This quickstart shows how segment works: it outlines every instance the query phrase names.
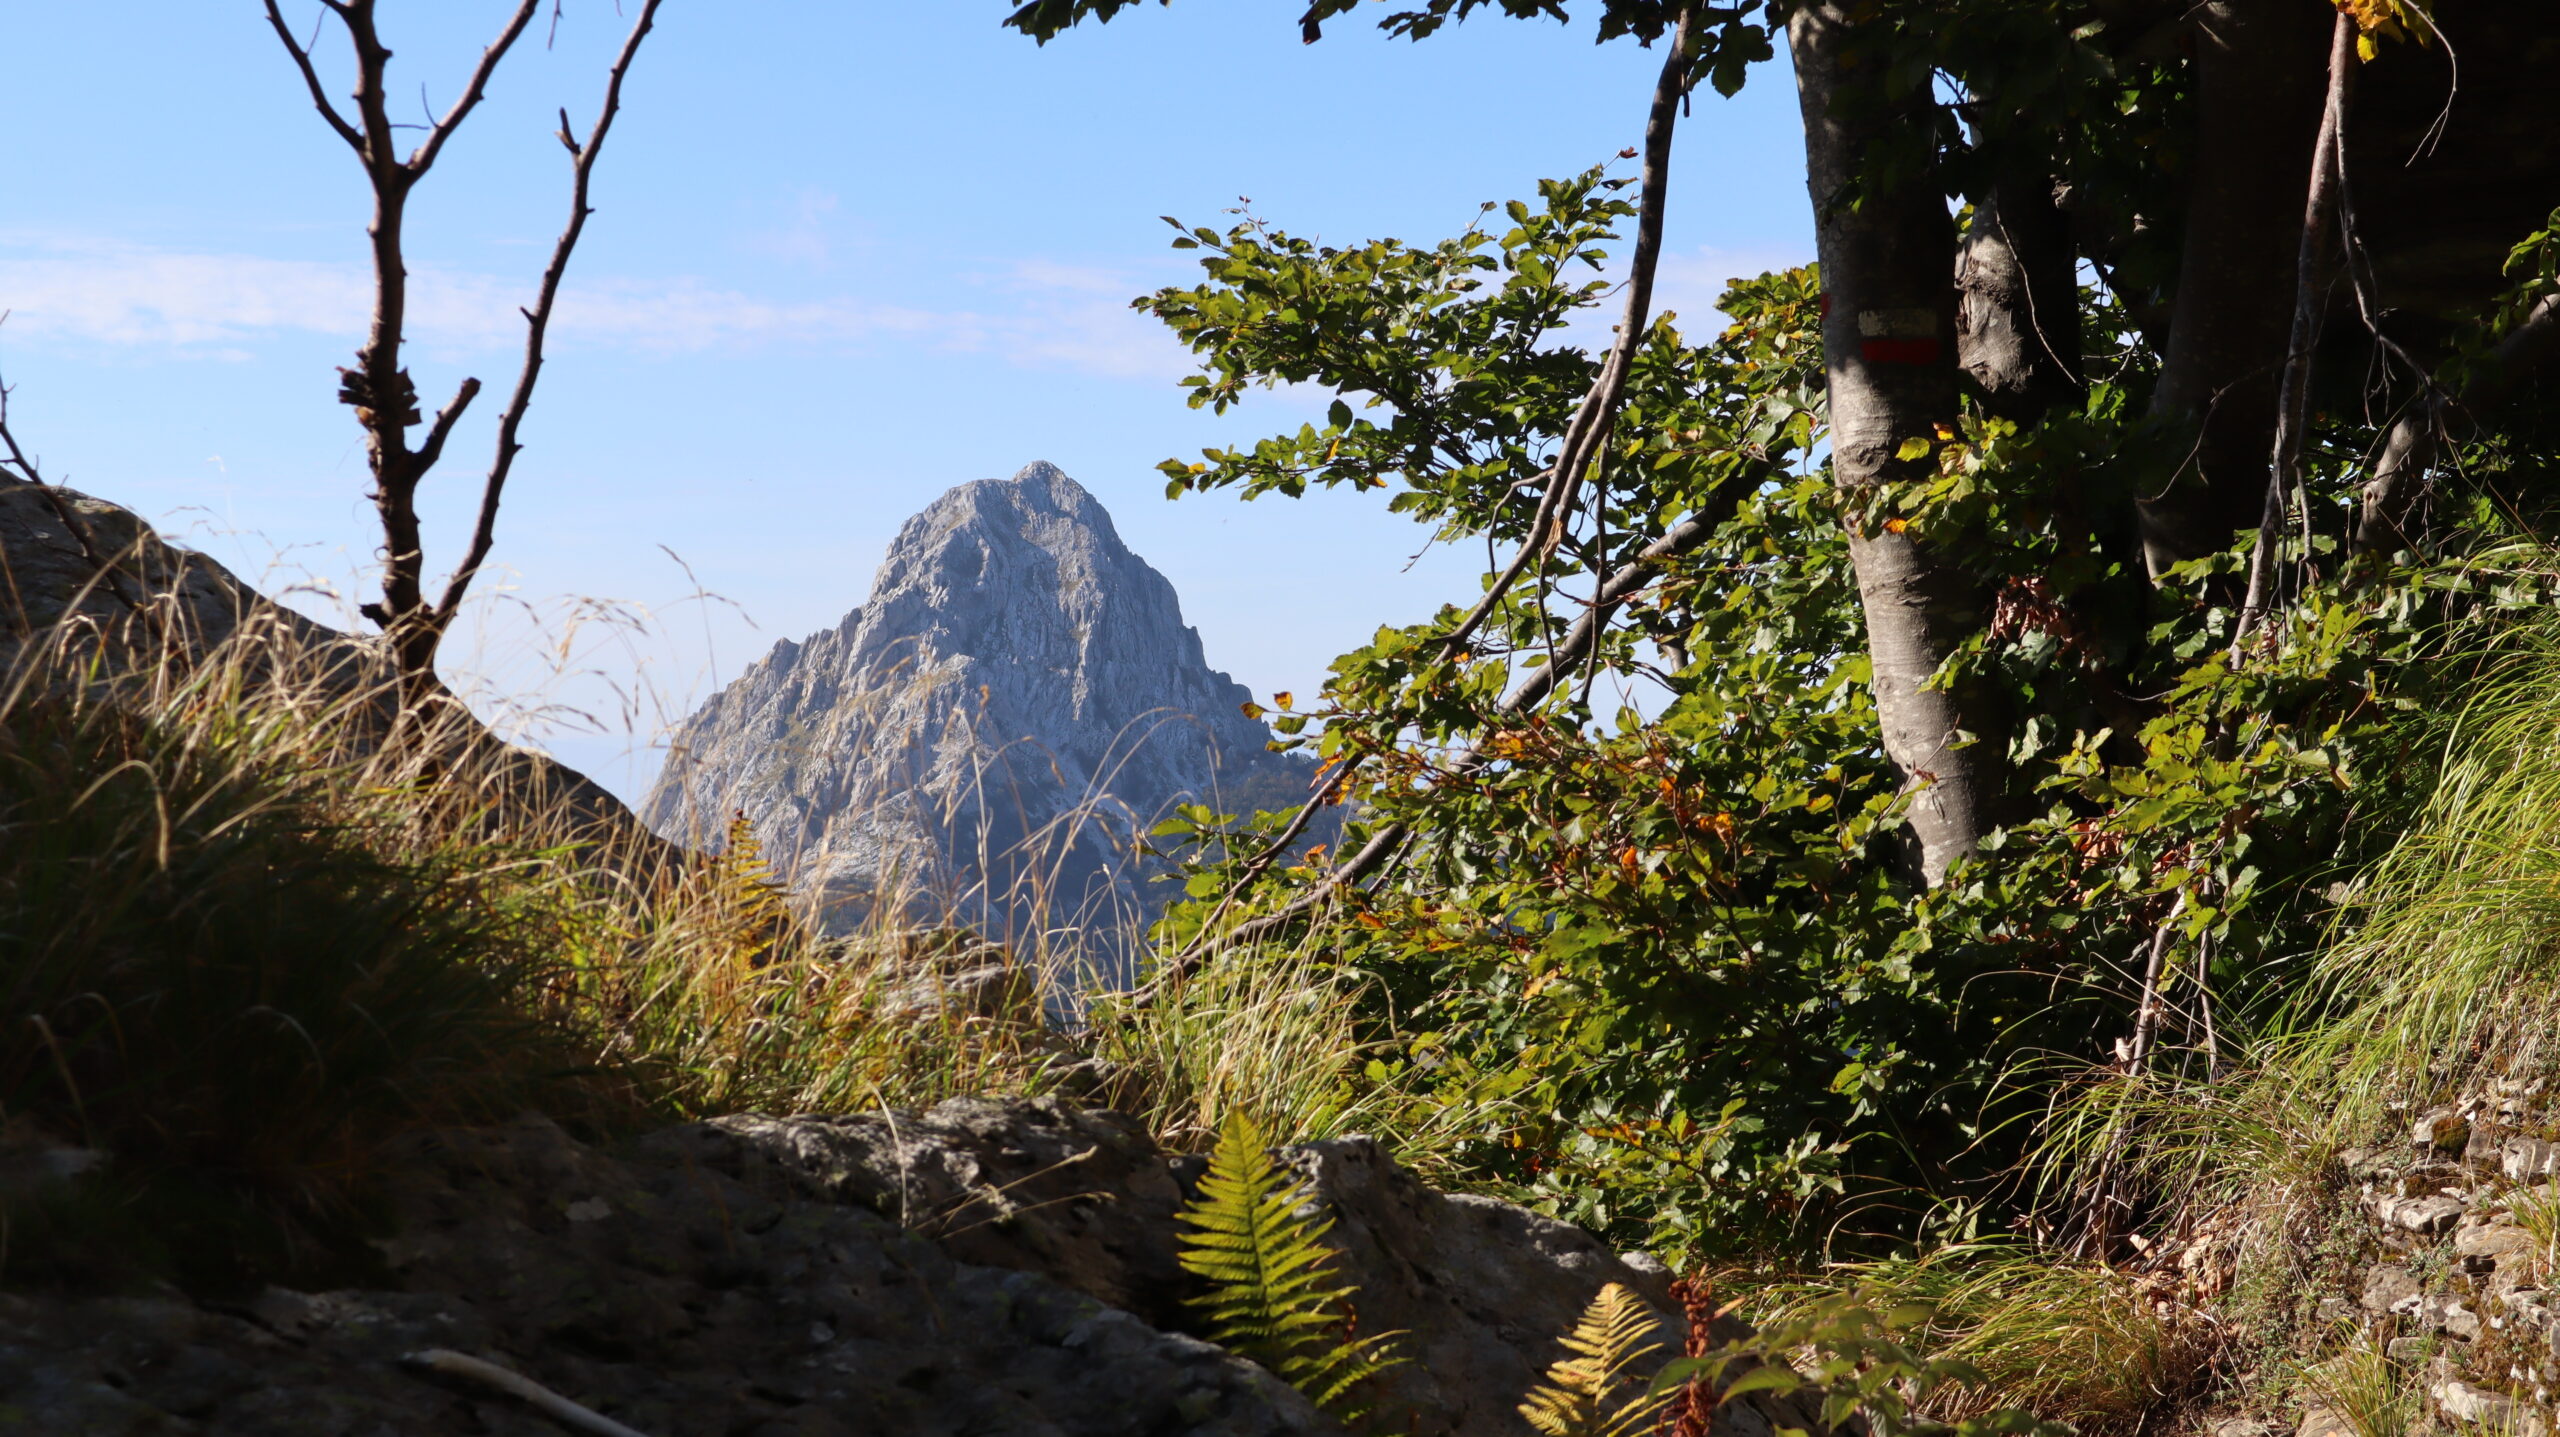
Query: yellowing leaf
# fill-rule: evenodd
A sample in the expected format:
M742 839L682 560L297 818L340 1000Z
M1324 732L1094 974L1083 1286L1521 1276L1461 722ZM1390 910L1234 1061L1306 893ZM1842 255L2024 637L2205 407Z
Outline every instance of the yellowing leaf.
M1903 441L1896 453L1896 459L1904 461L1916 460L1929 456L1932 451L1932 443L1927 437L1914 437Z
M1291 691L1279 691L1274 694L1275 703L1278 707L1285 710L1293 707L1293 696Z

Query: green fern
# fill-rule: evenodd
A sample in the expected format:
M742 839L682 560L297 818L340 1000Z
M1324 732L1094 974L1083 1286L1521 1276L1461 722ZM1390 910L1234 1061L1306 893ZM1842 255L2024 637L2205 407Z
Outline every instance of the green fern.
M1623 1401L1616 1401L1617 1390L1630 1380L1629 1369L1661 1349L1659 1322L1640 1299L1622 1285L1611 1282L1600 1290L1563 1343L1570 1355L1551 1365L1545 1383L1533 1389L1517 1410L1543 1437L1633 1437L1648 1430L1678 1388L1650 1394L1641 1387Z
M1352 1399L1361 1385L1401 1360L1388 1349L1394 1334L1356 1335L1352 1305L1353 1289L1335 1279L1325 1238L1333 1219L1300 1211L1305 1196L1273 1160L1259 1126L1240 1113L1226 1121L1197 1197L1183 1209L1182 1267L1208 1281L1208 1291L1194 1301L1216 1342L1268 1369L1347 1425L1366 1414Z

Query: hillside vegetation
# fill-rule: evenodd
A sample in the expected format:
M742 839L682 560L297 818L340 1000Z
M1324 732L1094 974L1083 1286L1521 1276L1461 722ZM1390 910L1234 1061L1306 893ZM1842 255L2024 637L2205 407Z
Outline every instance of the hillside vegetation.
M2547 1287L2560 1260L2560 586L2550 354L2560 351L2560 242L2549 18L2520 3L1950 0L1595 0L1599 32L1660 56L1635 162L1547 180L1443 240L1320 243L1256 213L1174 231L1199 276L1136 301L1191 350L1190 403L1222 413L1259 387L1330 393L1321 423L1162 465L1169 493L1283 502L1316 487L1378 493L1440 543L1486 546L1485 585L1340 657L1320 692L1243 705L1316 774L1295 811L1179 810L1149 836L1172 906L1098 956L1014 953L888 900L858 932L819 936L736 824L713 853L682 851L524 768L440 691L432 660L452 606L387 615L377 642L254 622L218 634L92 553L106 603L18 619L0 719L0 1107L11 1164L78 1180L4 1184L7 1283L240 1289L363 1266L387 1141L536 1108L591 1136L717 1113L901 1111L951 1096L1049 1094L1125 1111L1175 1153L1216 1156L1208 1280L1218 1330L1361 1411L1334 1382L1373 1354L1265 1145L1366 1132L1432 1182L1539 1208L1676 1271L1689 1341L1671 1358L1605 1289L1522 1417L1545 1431L1705 1431L1734 1393L1802 1394L1825 1426L1901 1431L2389 1435L2450 1426L2548 1433L2560 1355ZM1730 280L1712 317L1654 307L1674 135L1699 84L1733 94L1785 41L1802 106L1820 263ZM1419 40L1476 11L1560 18L1546 0L1435 0L1382 23ZM1039 39L1144 8L1129 0L1034 0L1007 22ZM402 413L358 388L375 455L407 462ZM1075 994L1043 983L1135 956L1135 984ZM2461 44L2464 106L2441 105L2440 62ZM1360 7L1313 0L1301 37ZM1631 1392L1634 1352L1667 1374Z

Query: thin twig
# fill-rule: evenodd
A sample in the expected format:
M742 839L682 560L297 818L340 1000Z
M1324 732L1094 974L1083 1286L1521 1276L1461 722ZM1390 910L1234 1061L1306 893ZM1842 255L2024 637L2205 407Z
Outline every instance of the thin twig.
M2123 1052L2124 1071L2129 1076L2138 1075L2146 1062L2155 1037L2161 1006L2162 983L2167 952L2173 936L2176 921L2185 908L2185 895L2181 893L2169 913L2156 928L2149 943L2147 961L2137 1006L2133 1033Z
M2361 513L2354 541L2358 550L2372 550L2388 544L2416 546L2407 522L2441 445L2450 436L2457 421L2474 424L2503 403L2521 379L2560 352L2560 293L2541 297L2474 372L2458 394L2435 389L2394 423L2361 493Z
M2341 9L2333 26L2326 97L2314 150L2297 261L2296 303L2287 355L2281 375L2272 460L2258 538L2251 557L2247 590L2231 648L2235 658L2275 605L2278 553L2283 541L2283 519L2299 485L2305 431L2309 415L2309 381L2322 311L2321 271L2326 261L2338 207L2346 114L2358 62L2356 21Z
M94 575L104 582L109 594L134 613L145 610L142 596L126 592L119 568L102 554L88 525L64 500L58 488L45 480L33 458L24 451L10 426L7 411L11 388L0 382L0 447L7 451L0 458L0 474L34 486L46 504L73 539ZM6 474L12 467L17 471L13 477ZM0 321L6 320L6 312L0 312Z
M267 18L304 80L314 105L340 138L362 155L365 143L364 137L331 103L312 59L310 45L298 40L285 21L275 0L265 0L264 10ZM314 40L315 45L318 32L315 27Z
M1583 473L1605 439L1622 401L1633 356L1647 324L1659 254L1668 183L1671 144L1681 102L1691 82L1690 72L1702 10L1694 4L1683 8L1649 106L1640 176L1637 236L1620 324L1592 387L1567 426L1538 508L1517 552L1475 608L1443 638L1439 657L1445 663L1457 656L1500 603L1513 582L1544 552L1550 527L1561 528Z
M494 459L486 480L469 548L450 578L433 614L438 629L450 624L492 546L497 514L515 456L523 449L516 436L531 401L544 360L543 348L564 273L592 209L588 202L593 171L619 109L622 84L642 42L652 28L661 0L646 0L612 66L600 112L583 145L575 141L566 131L565 116L561 138L573 157L573 189L570 215L544 272L535 306L523 312L528 325L524 360L513 393L500 418Z
M459 97L406 161L407 167L420 175L430 169L445 143L483 99L488 82L501 61L537 13L541 0L522 0L497 38L485 49Z
M402 1362L439 1375L459 1377L515 1397L564 1425L598 1437L647 1437L639 1431L605 1416L507 1368L450 1349L432 1348L403 1355Z

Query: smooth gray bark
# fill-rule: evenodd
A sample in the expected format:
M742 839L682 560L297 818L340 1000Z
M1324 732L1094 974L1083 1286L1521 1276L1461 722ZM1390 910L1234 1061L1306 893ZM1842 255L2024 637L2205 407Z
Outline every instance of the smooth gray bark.
M1873 164L1891 147L1928 133L1927 93L1895 98L1877 91L1884 66L1843 61L1858 28L1846 3L1817 3L1799 9L1788 25L1806 137L1807 165L1826 300L1824 327L1830 436L1836 480L1853 503L1884 481L1927 473L1928 462L1895 458L1904 441L1930 435L1959 416L1954 273L1956 237L1940 186L1926 163ZM1852 524L1849 547L1859 580L1884 747L1910 785L1909 822L1924 879L1933 885L1996 824L2002 806L2006 731L1987 692L1929 686L1945 659L1988 622L1989 595L1978 577L1907 534Z
M2082 393L2075 251L2069 217L2055 201L2053 182L2040 157L2020 156L2005 167L1991 194L1976 208L1960 246L1956 271L1958 364L1988 412L2026 427L2057 407L2076 406Z

